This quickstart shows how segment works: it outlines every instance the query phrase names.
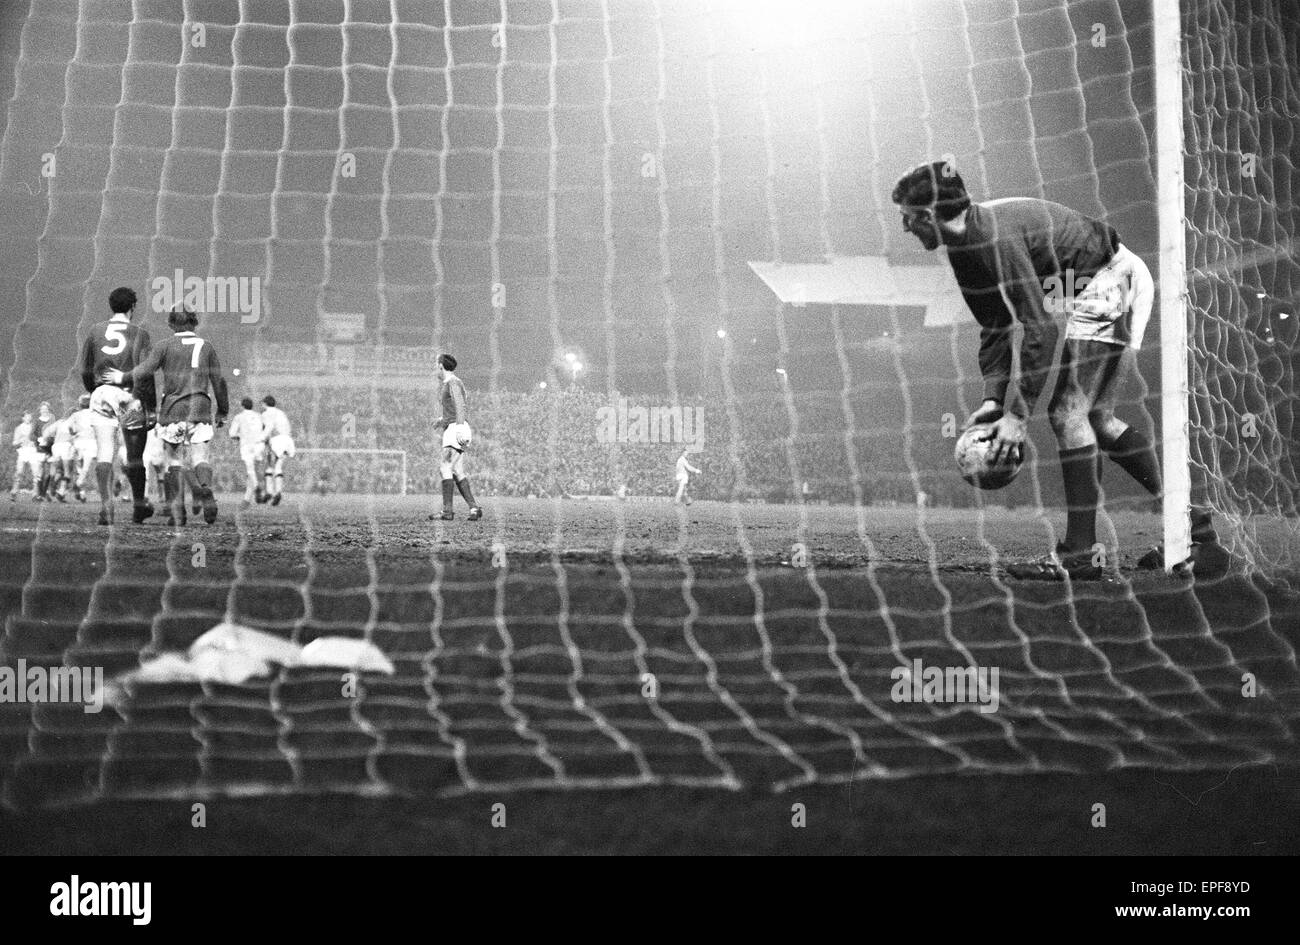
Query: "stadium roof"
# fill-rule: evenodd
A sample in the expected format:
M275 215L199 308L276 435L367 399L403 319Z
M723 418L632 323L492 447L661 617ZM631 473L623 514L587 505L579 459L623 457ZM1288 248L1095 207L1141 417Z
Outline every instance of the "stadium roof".
M826 263L796 264L750 261L749 265L782 302L800 304L903 306L924 307L924 327L938 327L969 321L965 304L950 268L946 265L905 266L892 264L886 256L854 256L850 257L831 257Z

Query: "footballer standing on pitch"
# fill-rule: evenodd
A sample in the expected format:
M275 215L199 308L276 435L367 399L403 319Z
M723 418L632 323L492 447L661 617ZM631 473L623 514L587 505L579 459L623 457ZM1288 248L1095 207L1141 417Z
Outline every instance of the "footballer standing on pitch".
M150 354L150 339L146 330L131 323L137 302L135 291L120 286L109 294L111 318L93 326L83 345L79 367L84 386L99 407L92 418L96 442L96 478L101 498L100 525L111 524L113 516L111 497L112 467L119 429L126 449L126 473L133 499L133 522L141 523L155 513L146 496L146 472L143 462L148 427L154 422L155 393L152 375L133 379L132 370ZM119 383L106 383L102 378L111 371L123 379ZM121 388L131 396L123 396L116 390L100 390L104 387Z
M1104 576L1094 552L1100 496L1098 454L1103 451L1155 498L1162 494L1161 470L1150 439L1115 415L1115 395L1136 368L1126 349L1139 349L1155 293L1147 265L1121 241L1114 228L1057 203L1033 198L1011 198L972 203L959 174L945 161L917 166L898 181L891 198L901 208L904 228L932 252L943 244L965 300L980 327L979 365L985 382L984 400L964 425L989 424L990 460L1021 454L1027 423L1053 366L1059 333L1055 314L1065 313L1064 341L1048 415L1057 440L1068 512L1066 534L1052 556L1042 561L1008 567L1009 573L1020 577L1094 579ZM1218 572L1226 566L1226 551L1219 545L1207 510L1192 510L1193 558L1198 574ZM1011 385L1014 317L1023 325L1018 384ZM1158 556L1148 555L1139 565L1150 566Z
M166 342L158 346L132 372L135 384L152 377L155 371L162 370L164 375L163 400L159 417L159 433L166 455L165 498L168 508L168 525L184 521L182 463L193 469L205 521L210 524L215 522L218 510L212 487L213 475L209 459L209 445L216 429L223 425L228 414L228 393L216 352L210 342L194 333L198 323L197 314L179 305L168 314L168 323L174 334ZM119 372L109 372L110 381Z
M459 490L469 507L468 519L472 521L482 519L482 509L476 504L469 481L464 472L464 452L471 442L472 433L468 420L467 401L464 384L454 373L458 361L450 354L439 354L437 361L437 372L441 384L440 399L443 414L434 422L435 429L442 431L442 445L440 469L442 482L443 512L437 517L446 520L454 519L453 505L455 490Z

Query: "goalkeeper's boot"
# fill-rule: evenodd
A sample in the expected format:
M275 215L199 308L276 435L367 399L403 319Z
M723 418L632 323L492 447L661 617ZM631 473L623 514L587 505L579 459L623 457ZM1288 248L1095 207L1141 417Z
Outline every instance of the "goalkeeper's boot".
M133 506L132 520L134 524L141 524L155 514L155 507L147 500L142 503Z
M278 492L270 499L270 504L274 506L281 504L282 498L282 493Z
M1068 577L1072 581L1112 580L1118 577L1116 573L1097 560L1098 552L1091 548L1071 552L1064 544L1058 544L1054 553L1045 558L1030 562L1014 562L1006 565L1006 572L1013 577L1030 580L1063 581Z
M113 524L114 516L114 511L111 503L103 503L98 516L98 523L102 526L108 526Z
M1175 565L1173 572L1183 574L1192 573L1194 577L1205 579L1216 579L1224 576L1232 566L1230 552L1218 540L1217 533L1213 525L1211 510L1203 508L1195 508L1191 510L1191 547L1188 559ZM1164 546L1162 542L1152 548L1137 562L1137 568L1145 570L1161 570L1164 566Z
M483 518L483 512L481 507L475 506L470 508L469 512L467 517L469 521L477 521Z

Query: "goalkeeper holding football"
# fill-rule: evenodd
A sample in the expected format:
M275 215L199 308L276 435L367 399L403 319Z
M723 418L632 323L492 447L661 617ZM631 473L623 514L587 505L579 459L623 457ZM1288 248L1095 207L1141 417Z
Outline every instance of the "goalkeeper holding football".
M899 179L891 198L901 208L904 228L932 252L943 244L965 301L981 327L979 363L985 384L983 402L964 425L990 424L990 460L1020 457L1027 423L1052 369L1059 336L1057 314L1064 314L1064 342L1047 414L1058 443L1068 513L1066 533L1052 557L1007 568L1015 576L1051 579L1098 579L1104 573L1095 556L1097 510L1100 499L1098 454L1105 453L1156 498L1162 491L1160 467L1150 439L1114 414L1115 395L1135 366L1126 349L1139 349L1155 295L1147 265L1123 244L1112 226L1041 198L1013 198L972 203L959 174L945 161L918 166ZM1205 510L1192 511L1193 558L1199 574L1221 570L1228 563ZM1023 327L1018 382L1012 385L1013 312ZM1159 566L1159 555L1148 555L1140 564Z

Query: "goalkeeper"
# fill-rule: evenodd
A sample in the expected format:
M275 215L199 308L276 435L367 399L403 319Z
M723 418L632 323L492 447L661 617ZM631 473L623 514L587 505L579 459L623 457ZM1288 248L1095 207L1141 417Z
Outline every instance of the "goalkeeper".
M1097 579L1104 574L1094 552L1099 502L1099 450L1127 472L1154 498L1162 493L1161 471L1150 439L1115 415L1115 394L1136 370L1128 349L1139 349L1154 301L1153 281L1144 261L1123 244L1113 227L1059 204L1035 198L1010 198L973 203L957 171L944 161L916 166L898 181L891 198L901 209L903 227L932 252L943 244L964 298L980 327L979 364L986 384L983 403L966 421L966 426L990 423L990 460L1020 456L1029 418L1053 367L1059 334L1056 314L1065 314L1064 341L1047 414L1057 440L1068 511L1066 533L1053 555L1041 561L1007 568L1015 577ZM1205 511L1193 510L1193 557L1199 573L1220 571L1227 561ZM1012 384L1012 341L1015 319L1023 326L1018 380Z

